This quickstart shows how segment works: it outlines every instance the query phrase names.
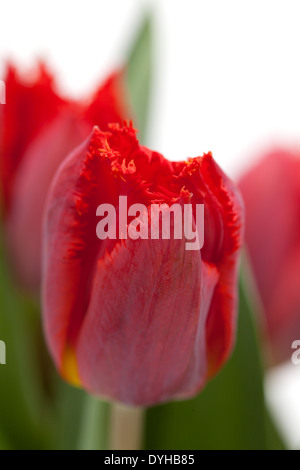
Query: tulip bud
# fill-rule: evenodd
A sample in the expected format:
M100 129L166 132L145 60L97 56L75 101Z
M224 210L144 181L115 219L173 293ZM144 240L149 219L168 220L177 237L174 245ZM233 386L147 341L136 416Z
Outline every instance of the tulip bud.
M299 237L300 229L300 162L299 153L281 149L275 149L258 162L241 180L240 187L245 203L247 221L246 226L246 240L250 259L265 313L265 331L271 345L272 355L271 362L278 362L290 359L292 355L292 343L300 338L300 241Z
M43 239L43 318L48 345L58 370L67 381L83 387L91 393L127 404L145 406L195 395L226 361L234 343L236 327L237 292L237 270L243 230L243 208L238 191L213 160L211 154L181 162L168 162L162 155L140 146L132 126L121 127L114 125L105 134L95 127L90 137L65 160L54 178L47 203ZM186 238L172 235L168 238L151 238L151 208L153 204L182 205L186 202L192 204L195 215L197 204L204 204L204 247L200 250L186 249ZM100 214L99 207L104 205L112 220L118 215L117 228L110 231L111 237L100 239L96 233ZM138 204L143 215L140 237L136 236L136 220L132 218L132 208ZM123 217L124 196L127 200L129 219ZM174 233L174 221L169 232Z

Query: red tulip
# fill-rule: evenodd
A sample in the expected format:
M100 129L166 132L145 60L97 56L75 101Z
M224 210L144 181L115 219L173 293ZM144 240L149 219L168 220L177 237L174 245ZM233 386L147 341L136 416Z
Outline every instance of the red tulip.
M139 145L132 127L111 126L109 132L104 133L95 127L91 136L66 159L55 176L47 204L44 234L43 279L43 310L45 330L50 350L58 369L65 379L86 389L91 393L132 405L149 405L173 399L193 396L204 386L207 380L219 370L230 354L235 339L237 296L237 271L243 227L243 210L238 191L216 164L210 154L183 162L169 162L161 155ZM119 213L119 196L127 196L129 205L140 202L149 208L151 204L191 201L195 210L197 204L205 204L205 241L202 250L187 251L184 239L114 239L99 240L96 235L97 207L102 204L111 204Z
M126 107L121 86L121 73L112 74L88 102L77 103L64 100L57 95L52 78L42 65L31 80L20 75L11 67L8 72L6 80L7 98L7 105L2 107L2 132L0 150L0 167L5 221L8 243L13 264L18 277L22 284L31 290L37 290L40 281L41 249L41 228L44 205L51 181L57 169L67 154L88 136L95 123L106 131L108 122L121 122L126 115Z
M277 362L291 358L292 352L291 348L293 341L300 338L300 188L300 153L281 149L276 149L268 154L243 177L240 183L240 187L245 201L246 215L246 240L258 290L261 296L266 318L266 332L269 338L272 349L272 360Z

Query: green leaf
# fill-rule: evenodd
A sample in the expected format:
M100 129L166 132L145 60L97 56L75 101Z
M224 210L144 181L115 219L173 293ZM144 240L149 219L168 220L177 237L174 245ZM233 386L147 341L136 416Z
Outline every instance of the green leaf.
M76 450L78 445L78 436L81 431L81 418L85 395L84 391L69 385L57 376L56 392L55 401L57 405L54 417L54 419L56 426L56 438L54 448L60 450Z
M153 41L152 32L152 20L149 14L145 20L142 26L130 53L127 63L127 81L131 103L136 116L136 124L140 132L140 138L143 143L145 136L150 98L150 91L152 79L152 45Z
M6 265L2 240L0 238L0 340L4 341L6 346L6 365L0 365L0 420L2 433L12 446L19 449L28 448L43 448L46 435L45 422L42 417L41 411L43 407L41 387L39 382L38 365L39 357L37 356L36 341L37 326L40 320L32 310L32 304L18 293L11 280L9 271Z
M146 443L146 449L210 449L214 450L231 449L235 450L283 448L279 435L275 429L266 410L263 387L263 372L257 333L254 321L254 313L243 278L240 283L240 297L239 320L237 342L233 355L222 371L207 386L197 397L191 400L182 402L175 402L150 409L147 414Z
M86 394L85 403L82 416L82 420L80 429L79 444L78 446L79 450L105 450L107 446L108 409L109 405L101 400L90 395Z
M4 433L3 433L1 429L0 430L0 450L15 450L11 444L7 439L7 435L6 437Z
M70 385L63 381L56 373L55 398L55 406L53 410L54 431L55 437L53 449L64 450L102 450L106 448L106 436L108 404L87 394L84 390Z

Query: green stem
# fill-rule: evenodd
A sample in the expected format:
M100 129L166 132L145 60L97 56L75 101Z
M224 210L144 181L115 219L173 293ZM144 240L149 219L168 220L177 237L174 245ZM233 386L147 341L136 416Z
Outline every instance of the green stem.
M110 422L110 433L109 446L110 450L140 450L143 439L143 431L144 411L142 408L134 407L128 407L114 402L111 407Z
M106 432L106 428L107 404L96 398L87 394L83 409L82 420L78 443L78 450L104 450L106 446L105 438Z

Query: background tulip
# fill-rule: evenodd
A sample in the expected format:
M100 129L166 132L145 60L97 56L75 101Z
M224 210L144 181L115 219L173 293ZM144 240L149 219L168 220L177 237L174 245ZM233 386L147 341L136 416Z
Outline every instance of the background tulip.
M257 285L262 300L265 313L266 332L271 341L272 351L272 361L280 361L290 359L292 351L291 346L294 340L299 339L300 335L300 182L300 153L278 148L265 155L240 181L240 187L245 201L246 215L246 239Z
M49 346L58 369L67 380L80 385L92 393L132 405L147 405L194 395L204 386L208 378L217 372L229 355L235 338L237 297L237 269L243 228L243 210L238 192L216 164L210 154L183 162L170 163L162 155L139 146L133 127L111 126L109 133L104 133L95 128L91 136L63 162L53 182L47 206L44 234L43 298L44 323ZM139 202L148 206L155 201L169 203L186 198L194 204L205 203L205 241L202 251L185 251L185 240L99 240L96 236L96 209L99 204L110 203L118 209L119 195L128 196L128 205Z
M30 76L23 76L10 66L6 80L9 105L3 108L1 119L2 127L0 158L2 197L6 228L7 240L15 273L23 286L32 291L37 291L40 283L41 245L41 227L44 206L50 183L57 169L67 154L88 136L95 123L106 131L108 122L121 122L123 117L128 117L129 108L125 101L125 92L122 87L122 73L118 72L110 76L91 98L82 103L71 102L61 98L56 92L52 77L43 64Z

